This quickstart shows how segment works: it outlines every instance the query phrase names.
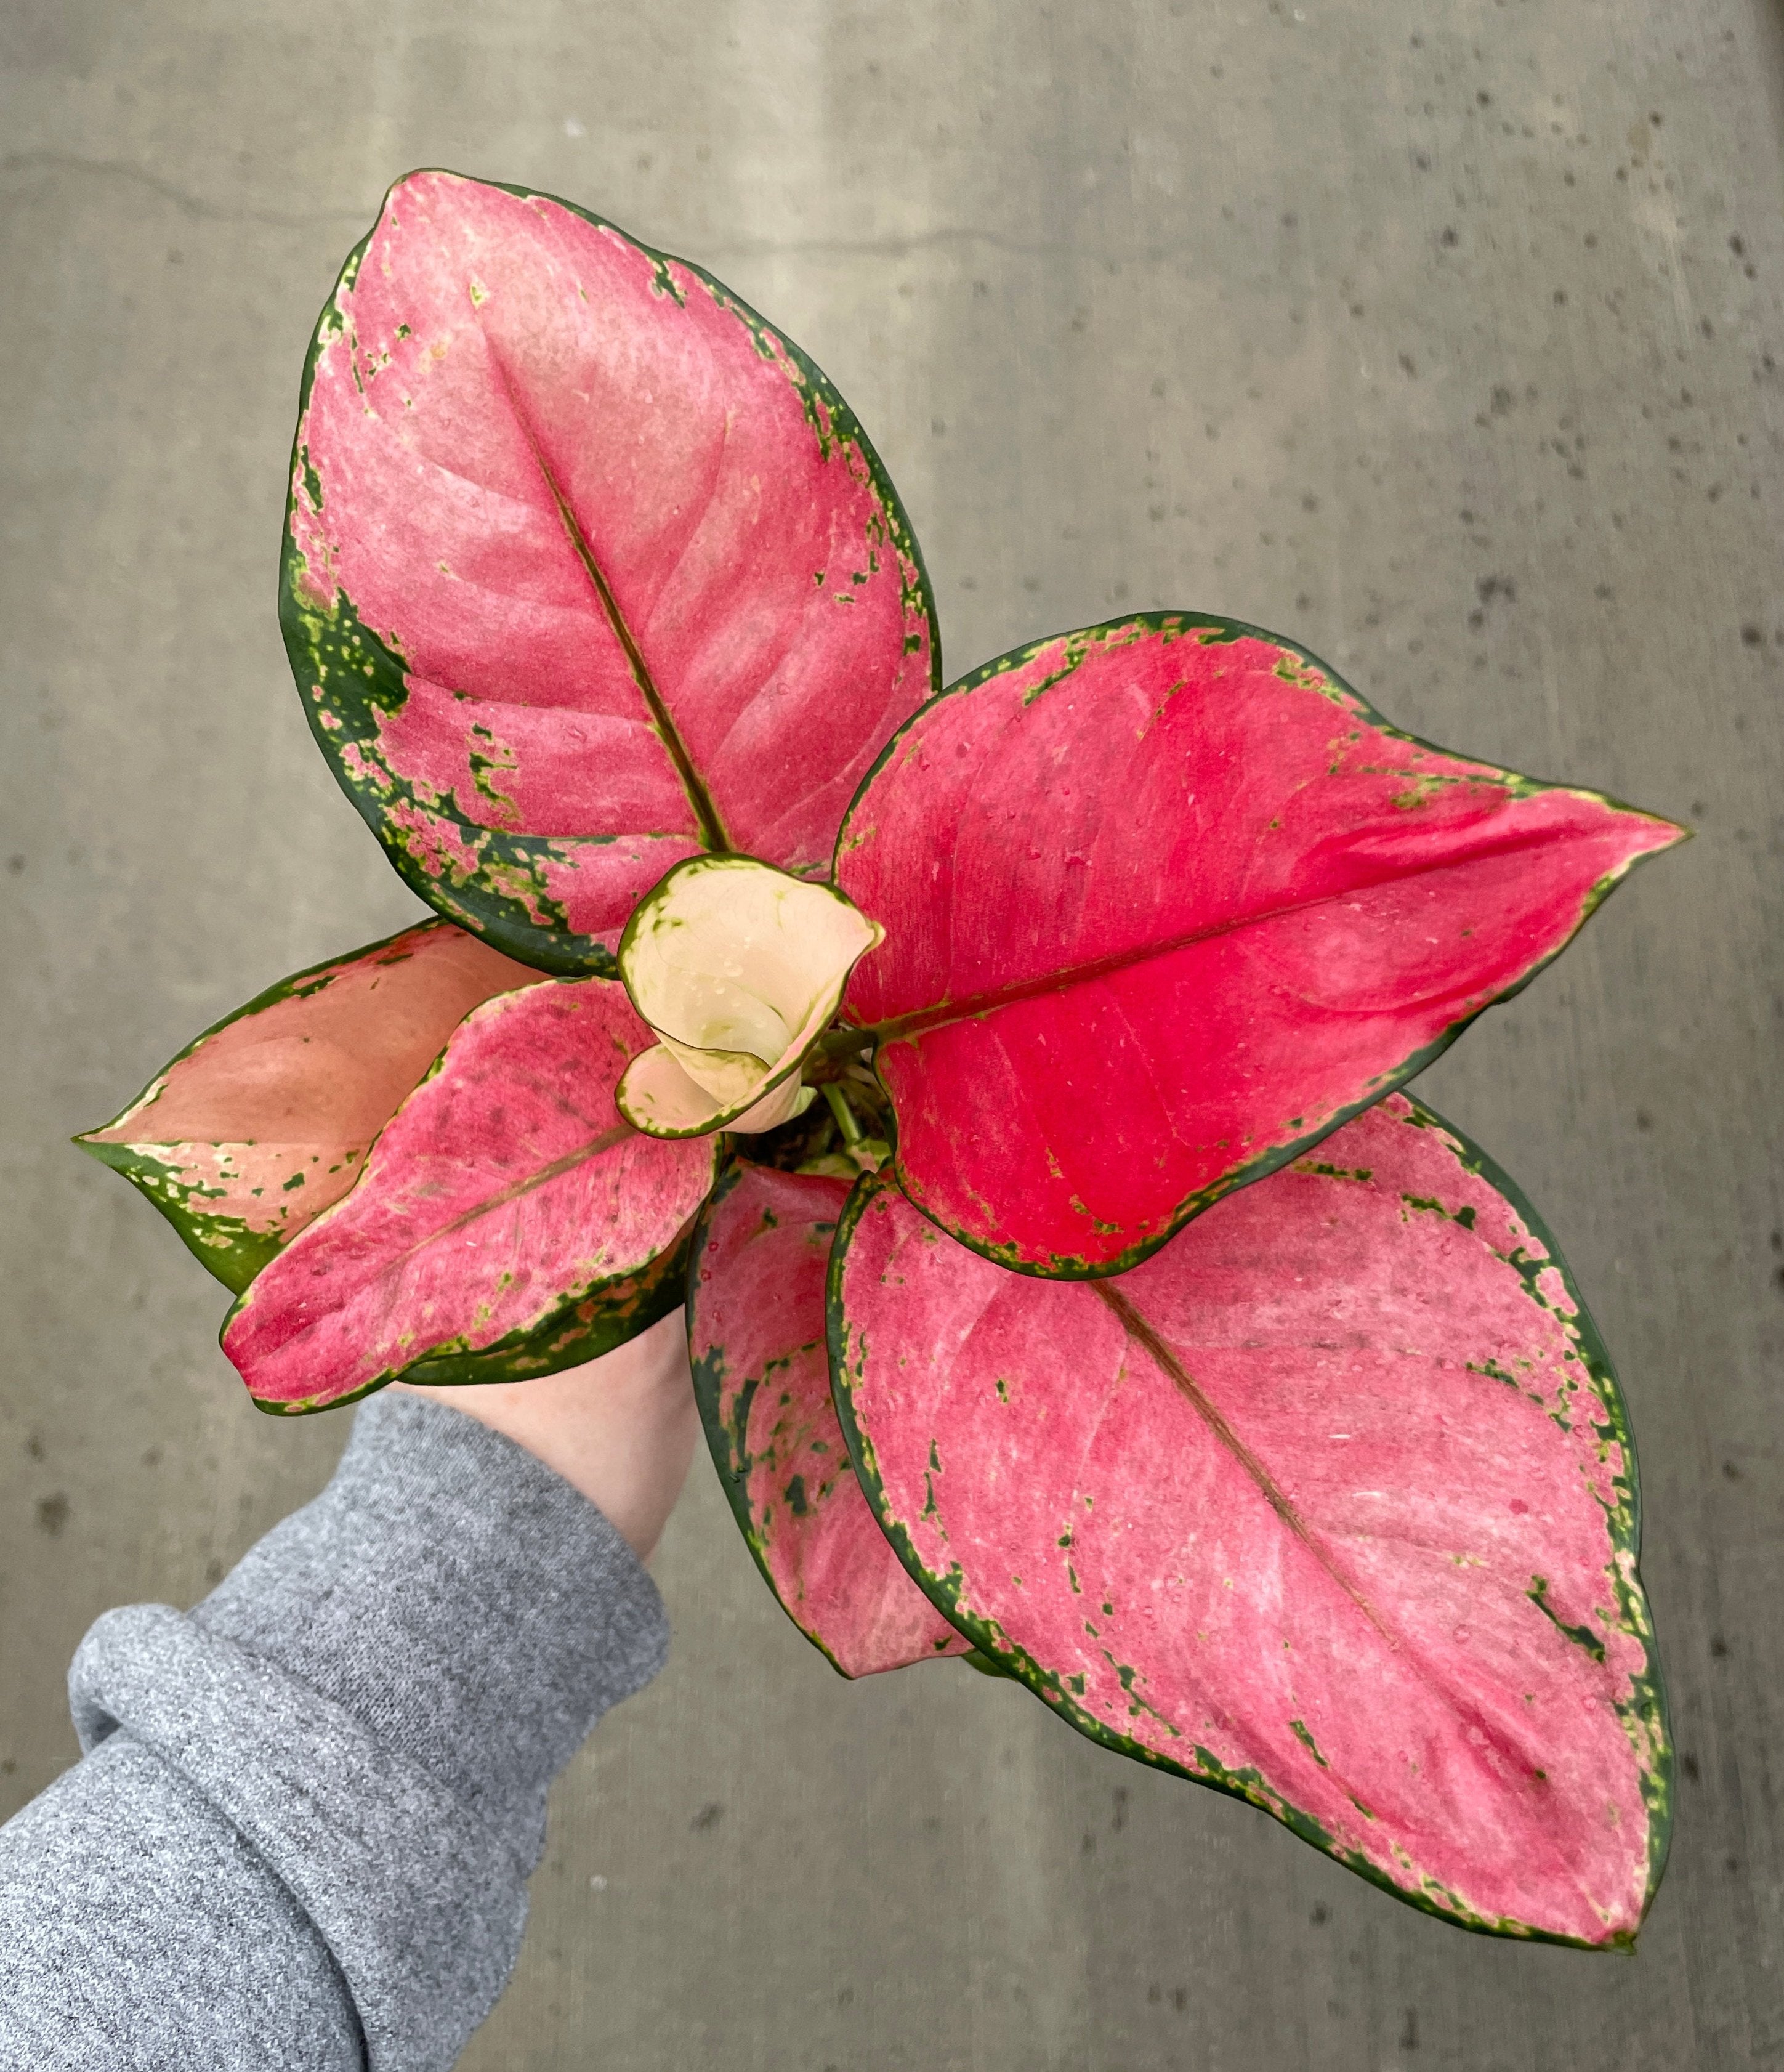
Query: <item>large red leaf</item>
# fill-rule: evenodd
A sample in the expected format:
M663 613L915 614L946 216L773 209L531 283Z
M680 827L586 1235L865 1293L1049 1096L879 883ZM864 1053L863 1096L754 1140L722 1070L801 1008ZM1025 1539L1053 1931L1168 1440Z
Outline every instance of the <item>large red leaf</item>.
M1223 1193L1267 1172L1421 1067L1486 1005L1514 990L1558 951L1634 860L1679 839L1679 829L1592 792L1548 786L1434 750L1390 728L1322 664L1256 628L1175 615L1151 616L1057 639L993 663L917 714L885 754L852 807L837 846L837 883L888 936L856 969L845 1012L879 1034L877 1066L898 1116L898 1176L912 1200L962 1240L1021 1270L1066 1276L1123 1270Z
M167 1217L195 1256L238 1294L286 1241L353 1186L372 1141L472 1008L498 993L541 982L538 975L447 923L434 920L278 983L194 1041L113 1122L75 1141L127 1178Z
M653 1039L615 982L593 980L536 985L487 1002L458 1027L434 1073L417 1087L379 1137L356 1190L307 1227L253 1281L226 1322L223 1345L262 1408L286 1412L320 1409L378 1387L423 1361L427 1381L512 1379L590 1358L633 1335L680 1301L679 1240L714 1178L715 1140L666 1143L638 1135L617 1116L612 1092L629 1058Z
M825 1280L832 1240L849 1186L841 1179L779 1171L738 1161L722 1180L695 1230L689 1292L689 1334L696 1390L714 1462L743 1536L766 1580L791 1618L845 1676L856 1677L968 1650L969 1646L910 1580L876 1522L857 1481L832 1400L825 1336Z
M335 772L413 886L440 910L542 968L611 972L610 941L637 898L675 861L704 847L740 849L801 874L825 871L841 812L886 736L934 689L935 631L915 545L894 491L853 413L812 363L713 279L552 198L427 171L393 188L370 238L351 256L314 340L294 456L281 610L288 648L313 726Z
M832 1271L831 1344L839 1403L865 1487L914 1575L976 1644L1096 1741L1248 1799L1360 1873L1461 1926L1600 1946L1631 1940L1664 1860L1671 1779L1659 1669L1638 1574L1637 1466L1608 1360L1550 1239L1489 1161L1432 1115L1397 1095L1339 1131L1319 1152L1230 1199L1122 1280L1054 1282L1007 1272L950 1241L883 1180L862 1183L845 1215Z

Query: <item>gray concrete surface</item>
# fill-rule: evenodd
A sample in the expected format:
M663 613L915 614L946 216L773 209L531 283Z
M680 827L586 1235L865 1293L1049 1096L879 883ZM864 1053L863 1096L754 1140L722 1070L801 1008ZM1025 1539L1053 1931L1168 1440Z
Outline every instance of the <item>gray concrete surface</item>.
M1020 1692L943 1665L849 1688L787 1629L756 1582L703 1462L659 1563L679 1640L666 1676L605 1728L564 1781L521 1972L467 2066L929 2072L1722 2070L1784 2064L1778 1739L1784 1614L1778 1386L1784 1271L1778 1166L1780 427L1784 427L1779 20L1760 0L439 0L9 1L0 10L0 356L4 1186L0 1190L0 1813L42 1786L74 1753L59 1685L84 1626L120 1600L188 1600L328 1470L342 1428L259 1419L214 1346L223 1299L143 1203L66 1146L198 1028L277 975L397 926L412 907L310 747L276 637L273 567L295 384L314 311L389 177L428 162L561 191L719 271L820 359L872 428L924 539L956 672L1030 635L1146 605L1208 606L1298 634L1417 732L1692 818L1701 838L1620 894L1564 962L1428 1074L1424 1090L1516 1172L1560 1233L1622 1367L1646 1469L1647 1558L1683 1764L1673 1868L1633 1961L1499 1946L1453 1934L1351 1881L1254 1812L1093 1750Z

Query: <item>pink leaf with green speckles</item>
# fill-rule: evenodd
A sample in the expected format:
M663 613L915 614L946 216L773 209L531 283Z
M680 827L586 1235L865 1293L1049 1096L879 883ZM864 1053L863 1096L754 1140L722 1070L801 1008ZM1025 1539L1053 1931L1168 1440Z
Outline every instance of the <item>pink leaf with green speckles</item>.
M794 1622L850 1678L968 1651L968 1645L908 1577L861 1494L832 1400L825 1336L825 1279L832 1235L849 1186L836 1178L779 1171L738 1161L726 1176L695 1231L689 1285L689 1331L696 1388L711 1451L739 1526L763 1574Z
M1071 1276L1123 1271L1224 1193L1264 1174L1420 1069L1487 1005L1515 990L1559 951L1632 862L1679 839L1680 829L1593 792L1548 786L1433 749L1393 730L1322 665L1274 636L1232 623L1159 614L1054 639L991 664L915 715L886 750L851 808L837 846L837 883L887 936L856 968L845 1012L880 1036L875 1063L898 1116L898 1178L912 1201L963 1241L1026 1272Z
M231 1313L222 1342L262 1408L286 1412L322 1409L407 1372L428 1382L512 1379L590 1358L633 1335L681 1300L680 1241L714 1178L715 1141L666 1143L636 1134L617 1114L613 1091L629 1059L654 1040L616 982L542 983L487 1001L458 1028L439 1063L382 1131L354 1191L309 1226L258 1276Z
M468 1012L491 995L539 982L536 972L506 959L461 930L436 920L282 981L195 1040L112 1123L76 1139L84 1149L124 1174L167 1217L200 1261L238 1294L283 1244L354 1185L372 1142Z
M336 775L421 896L518 957L556 972L611 971L611 943L636 899L676 861L704 848L735 848L805 875L824 872L846 802L883 740L934 689L934 627L915 545L889 480L849 409L812 362L709 277L553 198L429 171L398 183L322 316L312 350L294 454L281 611L289 651L314 728Z
M1657 1663L1639 1580L1635 1460L1613 1375L1552 1243L1502 1174L1439 1120L1397 1095L1344 1127L1315 1153L1234 1196L1119 1281L1054 1281L1007 1272L953 1243L883 1181L863 1184L845 1214L831 1274L831 1346L838 1401L865 1489L914 1575L982 1650L1098 1741L1246 1797L1350 1867L1438 1915L1477 1929L1604 1946L1632 1940L1665 1856L1671 1773Z

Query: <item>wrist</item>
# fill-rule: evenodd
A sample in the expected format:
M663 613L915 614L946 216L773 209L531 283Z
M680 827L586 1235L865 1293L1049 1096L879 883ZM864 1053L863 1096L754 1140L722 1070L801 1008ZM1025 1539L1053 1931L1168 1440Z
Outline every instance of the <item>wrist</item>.
M652 1552L687 1475L698 1436L699 1420L688 1361L684 1315L679 1309L614 1351L576 1367L520 1382L441 1388L393 1383L397 1388L441 1402L495 1429L535 1455L597 1506L643 1559Z

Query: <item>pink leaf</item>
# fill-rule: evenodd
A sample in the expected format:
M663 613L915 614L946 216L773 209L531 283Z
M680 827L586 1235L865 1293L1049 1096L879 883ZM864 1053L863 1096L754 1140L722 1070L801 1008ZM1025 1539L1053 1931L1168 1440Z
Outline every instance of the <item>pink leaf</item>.
M612 1092L629 1058L652 1039L616 983L594 980L539 985L489 1001L459 1026L434 1074L417 1087L378 1139L357 1188L286 1248L240 1299L224 1329L224 1346L262 1408L289 1412L319 1409L380 1385L425 1359L427 1380L512 1378L590 1357L640 1330L680 1299L675 1248L714 1176L713 1142L662 1143L638 1135L617 1116ZM532 1366L498 1371L486 1356L520 1349ZM454 1373L442 1364L469 1358L483 1364Z
M339 778L421 896L520 956L551 969L610 971L611 939L639 896L674 862L704 848L737 848L805 875L824 872L843 808L879 746L934 688L934 628L915 546L891 485L849 409L812 363L709 276L551 198L426 171L398 183L319 323L297 438L282 608L289 652L319 741Z
M856 1677L968 1650L969 1646L910 1581L874 1518L851 1467L832 1399L825 1338L825 1277L832 1234L849 1188L842 1180L775 1170L738 1161L723 1180L697 1227L688 1323L697 1391L712 1453L743 1536L766 1579L791 1618L845 1676Z
M283 1244L355 1183L371 1143L471 1009L495 993L539 983L538 974L443 922L433 921L280 982L205 1034L178 1056L113 1122L76 1141L133 1182L165 1214L198 1259L238 1293Z
M1397 1095L1346 1126L1319 1151L1227 1202L1122 1280L1061 1283L1006 1272L952 1243L882 1181L862 1186L844 1219L832 1272L832 1349L839 1402L867 1494L913 1572L954 1622L1083 1732L1115 1749L1246 1797L1355 1870L1459 1924L1598 1946L1631 1941L1665 1856L1670 1773L1657 1661L1638 1577L1635 1466L1625 1414L1603 1350L1551 1240L1489 1161L1428 1112Z
M837 846L837 884L888 935L851 980L845 1012L880 1034L876 1065L898 1116L898 1178L914 1202L963 1241L1025 1271L1071 1275L1122 1271L1223 1194L1266 1173L1424 1066L1482 1008L1513 991L1557 952L1634 860L1681 838L1679 828L1591 792L1549 787L1433 749L1393 730L1328 671L1271 635L1228 623L1160 615L1060 638L990 664L917 714L889 748L853 805Z

